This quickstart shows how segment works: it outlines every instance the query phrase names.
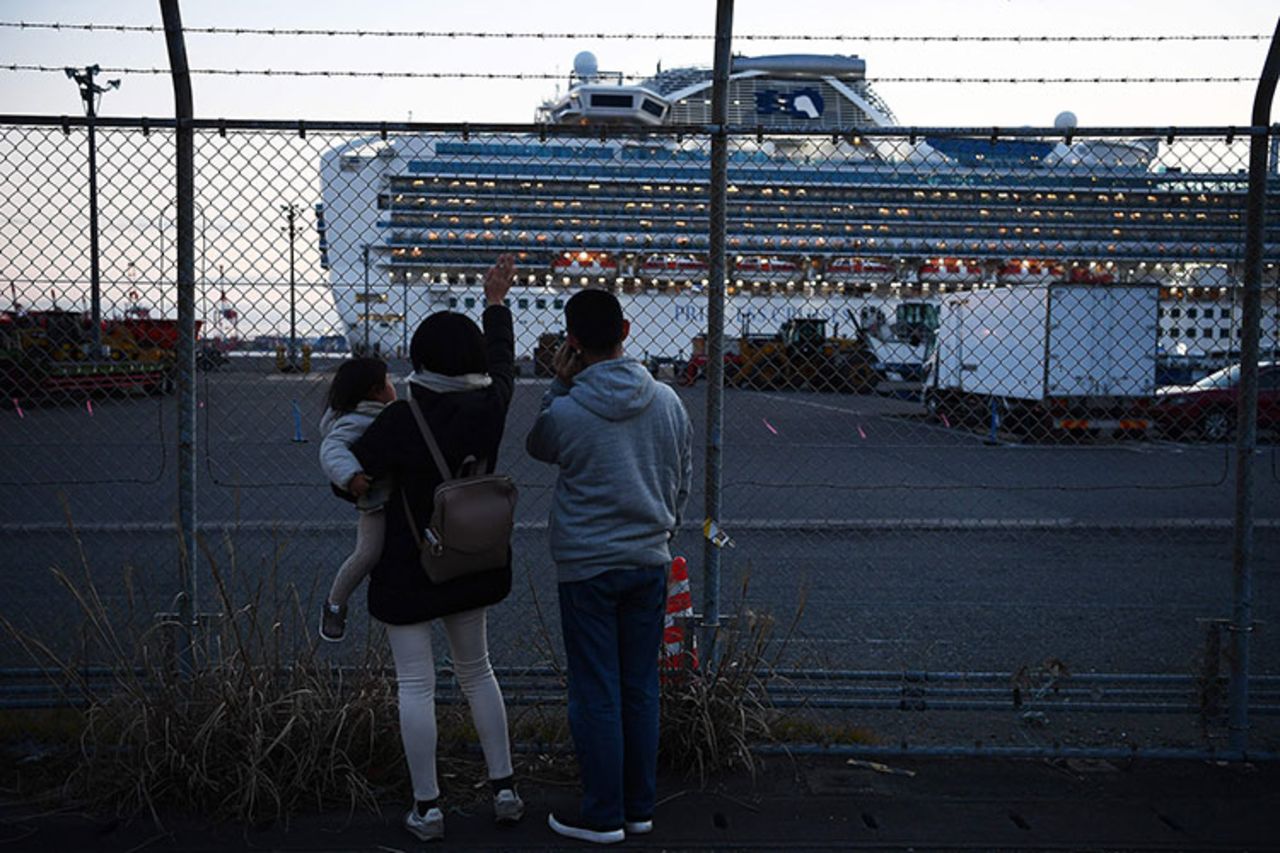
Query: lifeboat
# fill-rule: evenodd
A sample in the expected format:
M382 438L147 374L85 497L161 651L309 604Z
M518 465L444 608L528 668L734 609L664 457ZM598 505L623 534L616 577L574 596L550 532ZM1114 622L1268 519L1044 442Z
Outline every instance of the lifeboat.
M834 283L858 284L869 283L883 284L891 282L894 277L894 270L890 265L880 261L855 258L835 258L827 264L824 273L825 280Z
M1103 268L1090 265L1088 266L1073 266L1068 272L1067 281L1074 284L1109 284L1115 282L1115 277L1113 273Z
M708 268L706 262L689 255L661 255L649 257L640 267L639 275L642 279L667 282L701 282L707 278Z
M1063 267L1059 264L1047 261L1025 260L1014 260L1003 264L998 272L997 279L999 283L1008 285L1017 284L1044 284L1063 280L1064 272Z
M982 265L976 261L956 259L937 259L923 264L919 267L918 272L919 281L923 283L948 284L959 284L978 283L982 281L984 276Z
M773 257L741 257L734 262L734 274L736 278L752 281L781 283L800 280L802 276L800 265L794 261Z
M566 252L554 259L552 263L553 273L558 276L572 277L613 278L617 276L618 270L617 262L605 253L580 251L576 252Z

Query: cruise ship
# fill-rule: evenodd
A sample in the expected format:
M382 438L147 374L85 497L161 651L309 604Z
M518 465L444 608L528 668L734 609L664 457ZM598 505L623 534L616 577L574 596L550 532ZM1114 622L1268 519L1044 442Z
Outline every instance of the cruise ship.
M1057 281L1148 284L1161 290L1160 346L1165 353L1195 356L1238 348L1245 174L1162 165L1162 138L1072 139L1073 114L1059 114L1053 138L862 135L867 128L898 127L898 119L866 79L866 63L856 56L776 55L733 58L729 87L729 124L756 132L732 136L729 156L726 335L770 334L789 316L823 316L837 333L865 332L885 365L908 379L924 359L942 295L961 290ZM323 261L352 351L403 354L416 323L431 312L448 308L478 316L483 306L479 277L499 252L516 253L521 274L510 300L518 328L517 355L530 355L540 339L561 332L563 303L578 287L607 287L619 294L636 330L632 354L677 359L688 355L706 324L709 145L671 128L710 123L712 72L705 67L662 70L639 84L600 70L591 53L578 54L565 92L537 108L537 121L549 131L524 135L436 134L380 136L350 141L323 154L322 202L315 208ZM1280 251L1280 221L1268 225L1264 345L1275 347L1278 331L1274 264Z

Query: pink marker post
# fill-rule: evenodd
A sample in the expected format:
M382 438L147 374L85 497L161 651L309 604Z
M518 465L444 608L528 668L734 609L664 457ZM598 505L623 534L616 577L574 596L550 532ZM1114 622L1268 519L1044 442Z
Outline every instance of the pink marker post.
M867 436L861 424L858 424L857 427L858 432L861 439L866 440Z
M773 427L767 419L762 418L762 422L767 429L774 435L779 435L778 430Z
M93 406L91 400L86 399L86 408L90 417L94 416Z
M25 417L24 411L20 405L18 398L14 397L12 400L15 410L20 419L24 419Z

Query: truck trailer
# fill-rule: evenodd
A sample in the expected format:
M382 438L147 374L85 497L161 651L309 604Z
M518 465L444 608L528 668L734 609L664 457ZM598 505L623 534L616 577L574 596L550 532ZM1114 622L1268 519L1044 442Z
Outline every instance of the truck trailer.
M942 421L980 419L1028 432L1116 430L1136 433L1149 428L1148 406L1155 391L1158 341L1158 288L1147 285L1087 284L1063 282L976 290L944 298L935 345L926 369L922 396L928 410Z

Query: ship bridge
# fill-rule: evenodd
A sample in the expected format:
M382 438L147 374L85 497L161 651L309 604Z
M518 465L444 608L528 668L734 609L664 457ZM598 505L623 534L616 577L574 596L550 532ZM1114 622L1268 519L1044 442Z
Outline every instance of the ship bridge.
M766 130L812 130L816 132L896 125L898 119L865 79L865 61L855 56L787 54L756 57L735 56L732 61L728 95L728 122L735 125L758 126ZM683 68L659 73L642 84L671 102L669 122L677 124L705 124L711 122L712 69L708 68Z

